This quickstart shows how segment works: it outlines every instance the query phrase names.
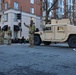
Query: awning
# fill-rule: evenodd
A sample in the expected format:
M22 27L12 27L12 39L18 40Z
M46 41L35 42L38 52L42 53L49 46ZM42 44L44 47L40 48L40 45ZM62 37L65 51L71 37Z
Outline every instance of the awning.
M19 31L20 29L18 25L14 25L14 31Z
M2 30L5 31L9 30L8 29L8 25L4 25L6 26L3 26Z

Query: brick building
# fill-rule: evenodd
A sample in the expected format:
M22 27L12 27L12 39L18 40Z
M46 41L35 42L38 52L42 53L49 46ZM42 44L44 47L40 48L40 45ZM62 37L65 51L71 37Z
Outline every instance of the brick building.
M23 36L26 38L28 38L28 29L24 27L24 21L28 26L30 24L30 20L32 16L34 23L35 21L35 26L38 28L40 28L40 24L41 18L40 19L41 15L41 1L39 0L0 0L0 25L5 31L7 29L7 25L11 27L12 33L12 38L21 38ZM21 14L21 20L20 20L17 18L17 14ZM21 23L21 27L20 28L18 24L19 24L20 21Z

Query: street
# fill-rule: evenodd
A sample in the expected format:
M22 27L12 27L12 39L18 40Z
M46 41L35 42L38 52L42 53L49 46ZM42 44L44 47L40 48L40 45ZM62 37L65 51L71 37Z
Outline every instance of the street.
M13 44L11 45L0 45L0 75L76 75L76 49L70 48L69 47L67 44L52 44L49 46L44 46L43 44L39 46L34 46L34 48L27 47L30 45L28 44Z

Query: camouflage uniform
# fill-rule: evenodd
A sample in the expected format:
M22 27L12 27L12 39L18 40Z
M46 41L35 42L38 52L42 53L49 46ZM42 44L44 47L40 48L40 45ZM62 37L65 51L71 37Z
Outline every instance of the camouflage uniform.
M24 23L24 24L28 29L29 27L29 39L30 47L33 47L34 45L34 35L35 27L34 23L30 24L30 26L29 26Z
M0 27L0 44L4 44L4 33L1 29Z
M10 27L8 27L7 36L7 45L11 45L11 43L12 31L11 32Z
M2 39L1 43L4 44L4 34L5 34L3 30L2 33Z
M0 30L0 44L1 46L2 36L1 34L2 34Z
M35 26L33 25L29 27L29 40L30 46L33 46L34 44L34 34Z

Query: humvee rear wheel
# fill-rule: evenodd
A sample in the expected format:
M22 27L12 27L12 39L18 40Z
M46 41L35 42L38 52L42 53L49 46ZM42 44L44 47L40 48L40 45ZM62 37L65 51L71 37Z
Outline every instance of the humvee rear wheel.
M72 36L74 37L70 37L68 41L68 45L73 48L76 47L76 36Z
M34 45L40 45L41 43L41 39L39 35L34 35Z
M44 41L44 43L43 41L44 45L50 45L52 43L50 42Z

